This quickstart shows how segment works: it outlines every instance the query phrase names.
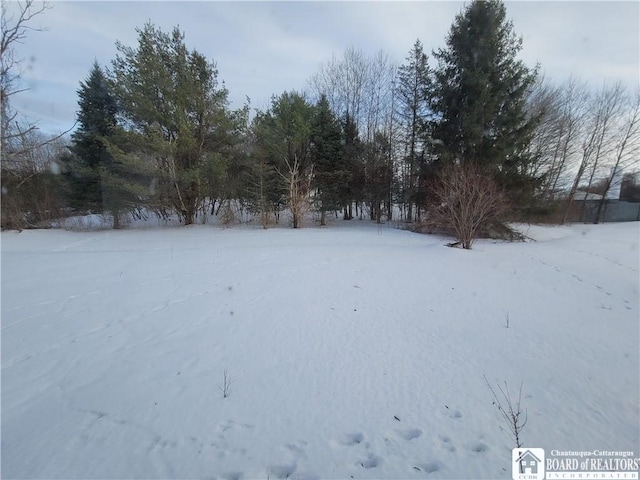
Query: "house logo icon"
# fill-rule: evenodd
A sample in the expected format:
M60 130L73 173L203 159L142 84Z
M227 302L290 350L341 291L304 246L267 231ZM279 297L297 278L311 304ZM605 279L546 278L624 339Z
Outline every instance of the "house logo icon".
M512 450L512 476L513 480L543 480L545 476L545 458L544 449L538 448L516 448Z

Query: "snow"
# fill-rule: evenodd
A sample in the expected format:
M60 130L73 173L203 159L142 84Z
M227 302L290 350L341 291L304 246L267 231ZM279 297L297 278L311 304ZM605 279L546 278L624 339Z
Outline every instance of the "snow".
M511 478L511 439L483 376L494 386L507 384L513 396L523 384L522 406L529 418L522 435L525 446L564 450L631 450L639 457L639 224L635 223L560 227L521 226L534 241L512 244L479 240L472 251L443 247L446 239L355 222L302 230L199 226L108 231L30 231L2 233L2 478L246 478ZM229 397L222 398L224 369L231 379Z

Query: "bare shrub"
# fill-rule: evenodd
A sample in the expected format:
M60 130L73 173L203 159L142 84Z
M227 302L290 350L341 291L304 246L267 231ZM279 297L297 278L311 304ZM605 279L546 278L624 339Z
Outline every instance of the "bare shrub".
M459 240L451 246L460 245L465 249L471 249L473 242L482 234L492 236L492 232L498 235L509 234L502 231L506 226L499 220L506 211L507 202L504 194L494 179L472 165L454 165L444 169L435 182L433 192L436 203L431 210L428 223L453 234Z
M295 154L292 161L285 157L284 161L287 167L287 172L282 172L278 171L287 189L287 199L291 217L292 228L300 228L305 215L310 211L312 204L310 196L311 190L311 183L313 176L313 165L305 169L299 157Z
M498 409L509 431L513 437L517 448L522 448L522 431L526 424L528 419L526 409L523 413L521 406L522 393L523 383L521 383L517 399L512 399L506 380L504 383L504 390L498 383L497 387L501 394L500 398L484 375L485 381L494 398L493 403Z

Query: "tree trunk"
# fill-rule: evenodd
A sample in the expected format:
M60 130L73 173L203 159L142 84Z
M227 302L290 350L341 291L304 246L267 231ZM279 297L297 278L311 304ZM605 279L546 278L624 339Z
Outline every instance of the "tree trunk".
M115 210L112 212L113 216L113 229L118 230L116 229L121 229L122 227L120 220L120 215L118 211L116 210Z

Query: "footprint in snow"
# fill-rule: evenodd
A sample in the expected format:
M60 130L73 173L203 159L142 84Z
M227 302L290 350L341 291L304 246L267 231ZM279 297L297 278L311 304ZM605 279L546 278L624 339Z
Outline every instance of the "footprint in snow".
M448 405L445 405L447 415L451 418L458 419L462 418L463 416L463 414L458 410L451 410Z
M363 442L364 440L364 436L363 434L358 432L358 433L347 434L343 436L343 438L338 442L342 445L347 446L351 446L359 444Z
M409 429L399 430L396 430L397 435L398 435L405 440L409 441L414 439L420 437L423 433L421 429L413 428Z
M489 450L489 446L482 442L477 442L472 446L471 450L475 453L483 453Z
M442 466L443 466L441 462L437 461L433 461L423 464L419 464L413 467L415 471L423 471L427 473L433 473L438 471L441 470Z
M440 437L439 437L443 444L442 447L449 451L450 452L455 452L456 449L452 442L451 438L446 435L440 435Z
M294 473L296 469L296 464L288 465L273 466L269 467L269 473L279 479L288 479Z
M371 454L367 457L368 458L359 463L364 469L369 469L377 467L381 464L382 460L379 456L372 454Z
M254 425L248 424L239 424L235 422L232 420L228 420L226 423L218 425L217 429L222 432L225 432L232 429L250 430L254 428Z
M285 445L286 449L292 453L296 458L306 458L305 447L309 444L305 441L302 440L295 443L290 443Z

